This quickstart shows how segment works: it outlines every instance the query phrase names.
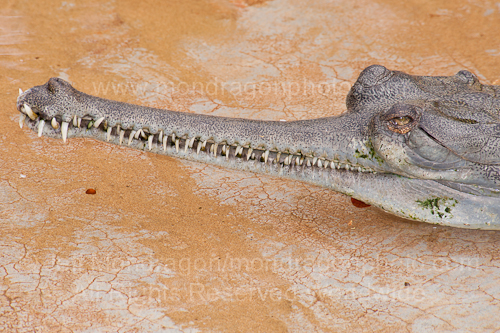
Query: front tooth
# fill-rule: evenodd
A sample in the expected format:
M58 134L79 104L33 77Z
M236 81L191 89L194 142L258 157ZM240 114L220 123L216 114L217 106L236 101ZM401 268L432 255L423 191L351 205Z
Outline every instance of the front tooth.
M120 133L119 138L119 144L121 145L123 141L125 133L125 131L124 130L120 130L119 133Z
M103 117L102 117L98 119L93 123L95 124L93 124L95 128L98 128L99 126L105 118Z
M251 148L249 148L247 152L247 162L249 160L252 154L253 149Z
M128 143L129 147L133 139L136 132L137 131L132 130L130 133Z
M78 118L76 114L75 114L73 118L73 126L76 127L78 126Z
M64 143L65 143L67 138L68 130L69 123L63 121L61 127L62 138Z
M168 137L166 136L164 136L162 141L163 145L163 150L166 151L167 149L167 143Z
M266 150L264 154L264 163L267 163L269 154L269 150Z
M108 127L107 132L107 137L106 139L109 143L110 139L112 130L112 127Z
M21 96L23 92L23 91L20 87L19 89L19 96Z
M43 132L44 124L45 126L45 122L42 118L42 120L40 120L38 130L38 137L41 137Z
M38 115L35 114L32 110L30 106L25 103L24 105L24 109L29 117L30 117L31 120L36 120L38 116Z
M149 150L153 149L152 148L153 135L150 135L148 138L148 140Z
M22 129L23 127L24 122L26 118L26 115L22 114L20 114L19 123L20 128Z
M55 117L53 118L52 119L51 124L54 129L58 129L59 128L59 124L56 119Z
M213 153L214 151L214 157L218 156L217 155L218 143L216 143L212 146L214 147Z
M135 136L134 134L135 139L139 139L140 134L141 136L142 129L139 129L136 133L135 131Z
M175 143L176 151L178 154L179 150L179 144L180 140L178 137L176 140L175 138Z
M158 142L162 142L163 135L163 131L161 129L158 136Z

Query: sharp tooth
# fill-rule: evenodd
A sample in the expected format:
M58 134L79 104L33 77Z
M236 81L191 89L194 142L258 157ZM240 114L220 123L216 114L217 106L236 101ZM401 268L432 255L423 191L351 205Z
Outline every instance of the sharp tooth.
M68 130L69 123L63 121L61 127L62 138L64 143L65 143L67 138Z
M288 165L290 164L289 160L290 161L292 157L291 156L290 154L289 156L285 157L284 161L284 165Z
M29 117L31 120L35 120L37 119L38 115L35 114L32 110L30 106L25 103L24 104L24 109L26 113Z
M163 145L163 150L166 151L167 149L167 143L168 137L166 136L164 136L162 141Z
M43 132L44 124L45 126L45 122L42 118L42 120L40 120L38 128L38 137L41 137Z
M99 126L105 118L104 117L100 117L102 118L98 118L94 123L93 126L96 128L100 127Z
M267 163L269 154L269 150L266 150L264 154L264 163Z
M19 123L20 128L23 128L23 125L26 118L26 115L22 114L20 114Z
M189 148L192 148L194 144L195 138L194 136L190 141L189 144Z
M19 90L19 96L23 94L23 91L20 87Z
M278 152L276 156L276 161L278 164L280 159L281 153L281 152Z
M176 140L175 138L175 143L176 151L178 154L179 150L179 144L180 140L178 137Z
M123 141L125 133L125 131L124 130L120 130L119 139L119 144L121 145Z
M252 155L252 153L253 149L251 148L249 148L247 152L247 161L249 160Z
M112 127L108 127L107 132L107 136L106 140L109 142L111 137Z
M136 132L137 131L132 130L130 133L128 143L129 147L131 144L133 139Z
M198 142L197 149L197 154L199 154L202 146L201 142Z
M346 163L345 168L346 170L350 170L348 163L347 165Z
M78 117L77 123L77 127L80 128L81 127L81 123L82 119Z
M330 165L330 166L333 170L335 167L335 163L332 161Z
M317 164L317 165L320 169L322 167L322 163L321 160L318 159Z
M149 150L153 149L152 148L153 135L150 135L148 138L148 140Z
M59 124L56 119L55 117L53 118L52 119L51 124L54 129L58 129L59 128Z
M161 129L158 135L158 142L162 142L163 135L163 131Z
M362 172L362 171L361 167L359 167L357 168L358 172Z
M76 114L75 114L73 118L73 126L76 127L78 126L78 118Z
M118 126L117 124L117 128L116 133L120 133L120 129L121 129L119 124Z
M136 133L135 131L135 136L134 134L135 139L139 139L140 134L141 136L142 129L139 129Z
M251 155L251 159L254 160L255 160L255 153L252 153Z
M239 157L238 156L240 152L240 148L242 151L243 148L242 147L238 145L235 152L235 157Z
M203 150L206 146L207 140L205 140L202 144L202 145Z
M311 165L310 159L307 159L307 164L306 162L307 167L310 167Z
M174 133L172 133L171 136L172 139L170 140L173 142L175 142L175 137L176 137Z
M329 164L328 161L324 161L324 168L326 169L327 168Z
M218 143L216 143L213 145L214 149L213 148L214 157L218 156L217 155Z
M314 157L312 161L312 162L313 167L316 163L318 159L317 157Z
M226 145L224 144L221 150L221 155L225 155L226 153Z
M185 146L184 151L186 154L189 147L189 144L190 140L188 139L185 140Z
M295 165L300 165L300 159L297 155Z
M304 156L301 156L299 163L300 166L302 166L305 158Z

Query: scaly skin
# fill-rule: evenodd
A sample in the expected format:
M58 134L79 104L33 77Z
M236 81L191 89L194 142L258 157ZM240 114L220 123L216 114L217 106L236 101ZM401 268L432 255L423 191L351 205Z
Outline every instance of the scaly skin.
M364 70L347 96L347 112L341 116L290 122L260 121L191 114L132 105L91 96L78 91L62 79L52 78L44 85L33 87L18 96L17 108L21 113L20 125L26 124L41 135L57 138L78 137L90 137L143 150L239 169L297 179L333 189L397 215L415 220L464 228L487 229L500 229L500 86L482 85L471 72L462 71L451 77L421 77L388 70L383 66L373 65Z

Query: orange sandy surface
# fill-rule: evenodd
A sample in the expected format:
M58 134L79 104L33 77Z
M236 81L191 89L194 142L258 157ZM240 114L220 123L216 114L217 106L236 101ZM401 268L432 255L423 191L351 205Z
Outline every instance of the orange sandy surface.
M0 3L0 152L0 330L8 332L223 331L231 332L318 331L352 332L371 331L493 331L500 326L500 265L498 232L453 229L406 221L372 208L356 208L346 196L303 183L217 168L85 139L58 140L40 137L26 128L19 129L15 104L18 89L42 84L55 75L68 80L79 90L106 98L181 111L259 119L306 119L343 113L346 93L363 67L376 63L418 75L451 75L464 68L476 73L484 83L500 83L500 5L492 1L329 1L187 0L157 1L6 1ZM96 195L85 194L88 188L96 189Z

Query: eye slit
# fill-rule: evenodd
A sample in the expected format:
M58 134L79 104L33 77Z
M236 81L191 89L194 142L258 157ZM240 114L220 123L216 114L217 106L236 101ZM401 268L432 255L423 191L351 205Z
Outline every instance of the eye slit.
M395 117L389 120L390 123L395 126L404 126L412 122L414 120L410 117L408 116L405 116L401 117Z

